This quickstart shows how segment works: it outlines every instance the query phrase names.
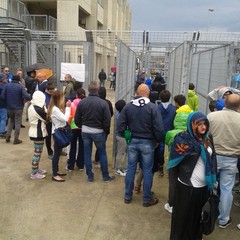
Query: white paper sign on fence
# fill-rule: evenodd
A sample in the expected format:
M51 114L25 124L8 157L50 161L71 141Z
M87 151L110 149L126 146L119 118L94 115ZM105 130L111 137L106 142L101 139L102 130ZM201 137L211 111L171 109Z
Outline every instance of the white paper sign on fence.
M61 63L61 81L64 81L64 77L66 74L70 74L75 80L81 82L85 82L85 64L66 63L65 63Z

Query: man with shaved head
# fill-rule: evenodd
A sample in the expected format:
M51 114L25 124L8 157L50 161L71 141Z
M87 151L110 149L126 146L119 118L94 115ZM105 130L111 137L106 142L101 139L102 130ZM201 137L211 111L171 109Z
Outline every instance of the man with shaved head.
M210 131L213 136L214 144L216 153L218 170L219 174L220 182L220 201L219 208L220 214L218 218L219 220L219 227L223 229L230 225L232 222L230 215L232 204L233 198L232 191L235 181L235 176L236 174L238 157L240 157L240 123L240 115L239 111L240 107L240 96L237 94L231 94L226 97L225 102L225 107L220 111L210 113L208 117L210 124Z
M162 117L155 104L151 103L149 99L149 88L145 83L138 86L136 93L138 96L124 107L120 114L117 128L117 132L121 135L126 137L128 134L128 167L125 179L125 191L124 202L128 204L132 201L134 182L134 178L135 176L137 163L140 162L143 172L143 206L148 207L158 203L158 199L154 197L152 191L151 192L153 177L152 170L154 159L154 149L163 139L163 131L164 133Z
M36 86L35 91L37 91L38 90L43 92L44 93L46 89L46 86L48 82L47 77L45 73L39 72L38 74L37 72L36 78L38 82Z

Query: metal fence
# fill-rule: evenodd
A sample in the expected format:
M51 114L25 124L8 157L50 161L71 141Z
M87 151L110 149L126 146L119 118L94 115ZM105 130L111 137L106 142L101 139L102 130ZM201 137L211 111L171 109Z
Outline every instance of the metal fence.
M195 51L198 47L195 42L185 42L170 53L169 68L168 88L172 93L173 96L180 94L187 96L187 91L189 82L194 83L199 99L199 110L205 113L209 113L208 107L207 94L212 90L220 86L229 86L233 87L233 78L235 73L239 71L240 67L239 63L240 49L238 43L232 43L224 44L221 46L209 48L209 44L205 43L203 44L209 49L200 51Z
M136 53L132 50L126 45L122 42L118 40L117 51L117 62L116 81L115 98L115 102L121 99L125 100L127 104L133 98L134 94L134 87L136 79L135 80L136 58ZM115 160L116 146L116 141L115 134L114 135L113 140L112 159L113 159L112 163L112 167L114 168L116 159ZM113 132L115 133L116 131L116 122L114 122L114 128Z
M136 59L136 55L134 51L130 49L130 48L120 41L119 40L117 47L117 64L116 85L116 90L115 97L116 101L122 99L123 99L127 102L129 102L134 94L135 75Z

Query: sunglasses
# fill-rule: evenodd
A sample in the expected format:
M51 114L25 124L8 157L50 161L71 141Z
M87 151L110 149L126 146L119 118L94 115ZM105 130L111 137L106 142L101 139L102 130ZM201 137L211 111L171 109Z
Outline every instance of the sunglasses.
M4 72L9 72L11 70L4 70Z

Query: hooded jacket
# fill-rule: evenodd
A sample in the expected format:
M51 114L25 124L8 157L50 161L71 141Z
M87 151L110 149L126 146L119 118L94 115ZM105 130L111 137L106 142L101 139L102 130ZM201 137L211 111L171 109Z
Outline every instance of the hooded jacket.
M188 105L184 105L180 107L176 110L176 114L177 113L174 120L174 129L167 132L165 139L165 144L169 146L172 142L176 134L182 131L187 129L187 120L189 113L193 112L192 111L191 109Z
M133 100L124 107L119 117L117 125L117 130L120 135L123 136L125 130L129 130L132 134L132 138L139 138L155 140L157 142L161 142L163 139L164 128L161 114L156 105L150 102L151 101L147 98L142 97L138 97Z
M42 140L47 136L46 125L46 114L47 110L45 106L45 97L44 93L40 91L35 91L32 97L31 104L28 110L28 115L30 126L29 131L29 135L30 139L35 141L38 140Z
M162 116L164 128L165 135L168 132L166 131L172 130L174 128L174 124L173 124L175 116L176 116L176 107L168 102L166 103L161 103L158 105L158 109L160 110Z
M190 90L189 88L188 93L188 98L187 103L189 106L193 111L197 111L199 107L199 100L197 95L196 94L195 90Z
M223 86L221 86L217 88L208 93L207 98L210 101L214 100L218 100L219 98L223 98L223 97L226 92L237 93L235 94L240 94L240 90L235 88Z
M110 113L112 118L113 114L113 109L112 104L110 100L106 99L106 88L104 87L100 87L99 90L98 94L100 98L106 101L109 107Z

